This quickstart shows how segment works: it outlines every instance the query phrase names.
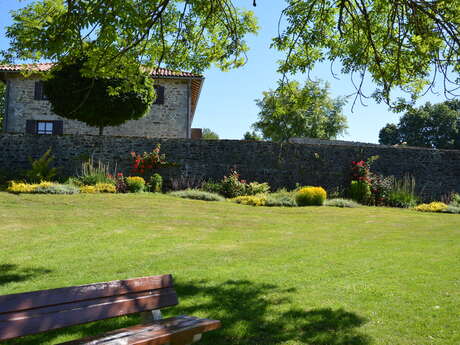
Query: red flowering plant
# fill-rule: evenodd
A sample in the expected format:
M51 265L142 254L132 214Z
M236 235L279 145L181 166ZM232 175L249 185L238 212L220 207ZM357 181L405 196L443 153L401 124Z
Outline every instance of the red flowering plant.
M155 148L150 152L145 152L141 155L135 152L131 152L132 163L131 164L131 174L133 175L148 176L152 175L155 170L164 167L176 165L174 163L170 163L166 161L165 154L161 154L160 151L161 146L158 143Z
M365 160L356 161L352 161L351 181L359 181L369 186L371 193L371 198L365 203L380 205L384 203L384 199L386 195L386 180L379 175L375 174L371 171L371 167L374 162L380 157L378 156L373 156L364 161Z

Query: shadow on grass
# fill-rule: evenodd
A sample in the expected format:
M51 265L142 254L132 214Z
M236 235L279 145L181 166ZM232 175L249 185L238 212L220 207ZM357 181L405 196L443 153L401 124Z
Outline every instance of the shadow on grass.
M51 273L52 271L48 269L40 268L22 268L17 265L13 264L0 264L0 286L10 283L15 282L20 282L45 274Z
M292 342L305 344L324 345L364 345L371 344L371 338L361 332L357 329L366 323L365 319L354 313L343 310L326 308L307 310L293 307L289 296L297 291L293 289L282 289L272 284L257 284L247 281L230 281L217 285L212 285L204 281L181 284L176 284L178 294L184 303L174 308L180 314L192 315L198 313L203 313L210 318L217 319L222 322L222 329L205 334L200 344L205 345L222 345L226 344L243 345L280 345Z
M271 345L294 344L329 345L371 345L371 338L359 331L360 327L368 321L354 313L343 310L326 308L307 310L297 307L293 308L290 296L295 293L296 289L282 289L272 284L259 284L248 281L238 280L216 284L208 281L193 281L176 283L176 287L181 303L167 312L168 316L185 315L203 316L222 321L222 328L216 331L206 333L198 344L205 345ZM59 335L68 334L75 338L101 334L110 330L126 327L140 322L139 316L129 316L50 332L7 342L9 344L20 344L25 345L49 343L55 343Z

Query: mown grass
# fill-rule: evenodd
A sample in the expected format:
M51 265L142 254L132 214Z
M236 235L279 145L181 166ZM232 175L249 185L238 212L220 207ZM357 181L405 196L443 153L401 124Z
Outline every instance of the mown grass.
M0 294L4 294L151 275L170 273L174 275L181 305L166 310L166 316L186 314L219 319L224 326L219 330L206 334L200 343L204 345L291 345L444 344L459 345L460 338L460 215L433 214L397 209L364 207L352 209L325 207L290 208L258 208L225 202L205 202L152 194L102 195L13 195L0 192ZM8 342L16 344L51 344L136 323L136 316L114 319Z

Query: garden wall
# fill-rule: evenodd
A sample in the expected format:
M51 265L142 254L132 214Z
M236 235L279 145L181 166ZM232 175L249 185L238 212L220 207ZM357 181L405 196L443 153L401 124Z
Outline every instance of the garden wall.
M135 137L109 137L68 135L64 136L39 136L19 134L0 134L0 172L9 173L30 168L28 157L39 158L50 146L55 157L55 163L62 175L71 175L76 173L81 161L91 156L109 163L113 169L116 165L119 171L129 172L130 151L140 152L151 151L157 143L161 144L161 151L166 154L167 160L181 164L176 168L168 168L160 172L166 179L176 178L186 176L196 179L221 179L232 167L237 169L243 178L250 181L269 182L273 188L284 187L294 187L297 182L303 185L319 185L331 190L346 185L350 170L351 162L377 155L381 158L374 163L373 170L384 175L394 175L398 177L409 174L415 177L419 191L426 197L439 197L451 191L460 192L460 151L372 145L336 145L325 142L317 144L281 144L266 142L227 140L153 139Z

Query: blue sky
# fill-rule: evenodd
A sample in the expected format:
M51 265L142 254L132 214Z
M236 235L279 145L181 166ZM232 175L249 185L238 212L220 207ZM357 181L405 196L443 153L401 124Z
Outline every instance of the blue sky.
M257 8L252 8L258 17L261 30L257 36L250 36L247 40L251 49L248 54L248 62L244 67L226 72L213 68L204 72L206 78L193 123L193 127L213 129L222 139L241 139L243 135L257 119L258 109L255 103L255 99L261 98L262 92L275 88L280 75L276 72L278 60L282 58L281 54L269 48L271 38L277 35L278 19L285 4L283 0L269 1L259 0ZM377 104L372 100L366 100L367 106L363 106L358 102L352 111L352 97L349 103L344 108L344 114L348 117L349 131L339 139L378 143L378 131L388 122L397 122L400 115L390 112L385 104ZM330 91L332 96L345 96L353 93L354 89L349 76L339 74L340 80L335 80L331 74L329 64L320 64L312 72L310 77L327 81L331 86ZM5 27L11 24L9 11L22 7L30 1L6 0L0 0L0 50L8 47L8 41L5 37ZM442 95L437 96L430 93L418 102L419 104L429 101L433 103L445 101ZM248 7L252 4L252 0L236 0L235 5ZM376 88L368 81L367 86L370 93ZM297 80L304 81L307 76L296 76ZM340 67L335 67L336 74Z

